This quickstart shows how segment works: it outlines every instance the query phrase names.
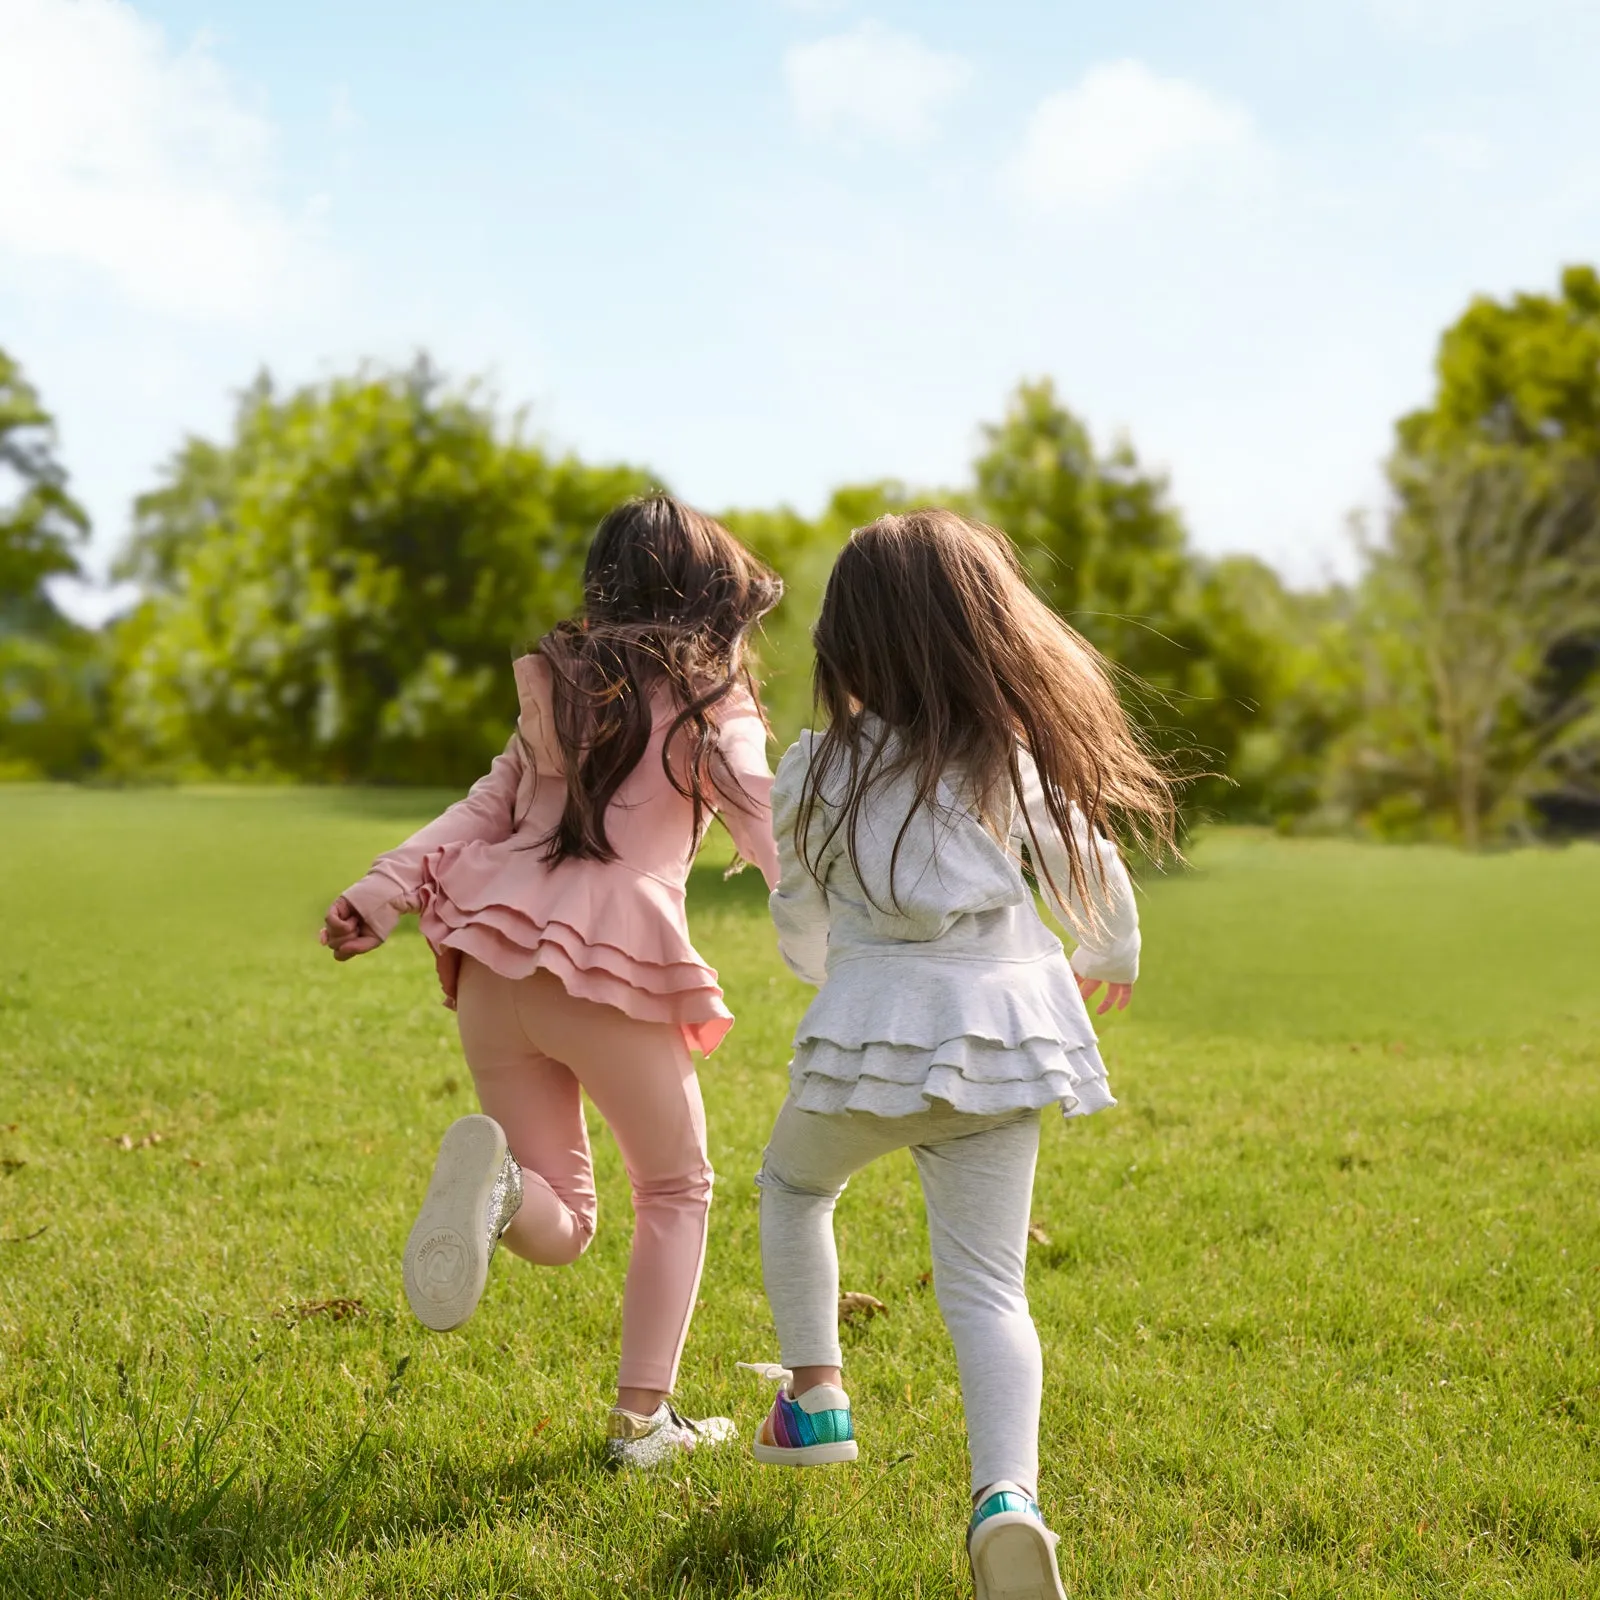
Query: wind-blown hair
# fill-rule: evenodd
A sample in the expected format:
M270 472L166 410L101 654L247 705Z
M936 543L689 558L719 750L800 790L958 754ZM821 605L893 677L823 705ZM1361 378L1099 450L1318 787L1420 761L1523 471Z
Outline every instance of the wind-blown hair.
M1006 535L940 508L883 517L852 534L830 575L815 631L814 699L828 726L817 743L798 807L796 849L814 876L822 853L843 828L852 865L863 807L875 786L910 773L916 800L896 840L889 880L912 817L933 800L941 778L954 768L986 827L1001 835L1022 790L1019 743L1037 763L1050 820L1066 848L1072 888L1090 906L1088 874L1101 874L1099 858L1072 823L1074 807L1092 830L1130 832L1153 858L1175 851L1174 785L1129 722L1114 687L1109 665L1093 646L1049 609L1029 585ZM1052 879L1029 820L1032 860L1059 900L1066 888ZM824 795L834 819L815 843L812 828ZM870 712L895 736L892 742L864 722Z
M583 612L553 628L535 647L550 667L555 735L564 760L567 795L561 818L543 842L546 861L616 859L604 825L609 804L646 753L654 726L653 698L664 687L677 710L662 749L663 766L673 786L693 802L695 842L715 790L736 805L746 797L727 794L716 773L717 737L711 711L742 684L759 707L757 688L746 663L746 636L781 599L783 583L714 519L663 493L619 504L601 520L585 560Z

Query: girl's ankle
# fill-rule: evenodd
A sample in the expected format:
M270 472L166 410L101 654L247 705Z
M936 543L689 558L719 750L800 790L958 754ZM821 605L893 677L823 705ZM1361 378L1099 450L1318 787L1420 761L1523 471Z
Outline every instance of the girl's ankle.
M1014 1480L1003 1480L997 1480L974 1492L971 1497L972 1506L975 1511L985 1501L998 1493L1007 1492L1020 1495L1030 1501L1037 1502L1037 1494L1035 1489Z
M790 1395L796 1399L818 1387L826 1386L842 1390L842 1370L836 1366L801 1366L793 1369L789 1387Z
M647 1417L653 1416L666 1396L665 1392L619 1386L615 1403L616 1409L626 1411L638 1416Z

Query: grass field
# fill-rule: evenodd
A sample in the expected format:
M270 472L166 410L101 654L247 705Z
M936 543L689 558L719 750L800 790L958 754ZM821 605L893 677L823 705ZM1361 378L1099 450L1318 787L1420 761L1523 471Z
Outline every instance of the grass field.
M282 792L0 792L0 1595L954 1596L964 1594L965 1462L953 1361L924 1278L927 1241L908 1160L889 1161L854 1184L839 1213L845 1284L882 1298L889 1312L846 1336L863 1462L854 1472L763 1474L737 1449L650 1480L605 1476L599 1449L630 1225L616 1151L599 1135L602 1231L584 1261L558 1273L499 1259L483 1309L459 1334L428 1336L404 1310L398 1256L441 1129L473 1103L425 946L408 930L382 952L339 969L312 940L323 904L428 810L428 796ZM1074 1596L1587 1596L1600 1589L1600 849L1485 857L1219 834L1200 845L1195 872L1148 889L1146 980L1105 1044L1120 1107L1077 1126L1047 1118L1030 1286L1047 1362L1043 1496ZM679 1394L689 1408L730 1412L751 1431L768 1396L733 1363L777 1356L758 1280L755 1171L804 993L776 963L754 874L727 883L706 867L693 885L696 938L721 971L740 1024L704 1073L719 1184L708 1269Z

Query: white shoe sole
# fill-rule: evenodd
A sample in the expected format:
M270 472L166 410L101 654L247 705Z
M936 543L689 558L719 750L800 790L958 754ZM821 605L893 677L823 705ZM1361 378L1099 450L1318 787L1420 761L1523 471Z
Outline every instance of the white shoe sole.
M793 1467L820 1466L855 1462L858 1457L858 1446L855 1439L793 1448L768 1445L757 1441L752 1444L752 1451L756 1461L763 1464Z
M402 1275L408 1302L419 1322L437 1332L459 1327L474 1313L484 1291L491 1252L487 1218L489 1202L506 1157L507 1143L501 1126L490 1117L474 1114L455 1121L443 1136L429 1188L405 1249Z
M985 1519L972 1534L968 1546L977 1600L1066 1600L1055 1557L1056 1535L1025 1513L1007 1512Z

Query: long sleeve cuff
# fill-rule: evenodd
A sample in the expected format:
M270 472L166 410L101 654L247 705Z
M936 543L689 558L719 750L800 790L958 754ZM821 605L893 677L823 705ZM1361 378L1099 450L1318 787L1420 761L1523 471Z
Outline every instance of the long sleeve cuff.
M813 986L820 987L827 977L828 928L825 918L816 921L803 915L804 908L786 900L781 888L769 897L769 904L776 929L779 954L787 967L796 977Z
M780 954L786 966L795 977L814 987L820 988L827 979L825 944L820 951L813 948L796 949L792 946L786 947L780 942Z
M376 938L384 942L392 934L405 908L404 888L380 868L376 868L359 882L345 891L344 896Z
M1138 977L1141 940L1136 931L1131 936L1102 949L1091 948L1088 944L1080 944L1069 959L1072 969L1080 977L1111 983L1135 983Z

